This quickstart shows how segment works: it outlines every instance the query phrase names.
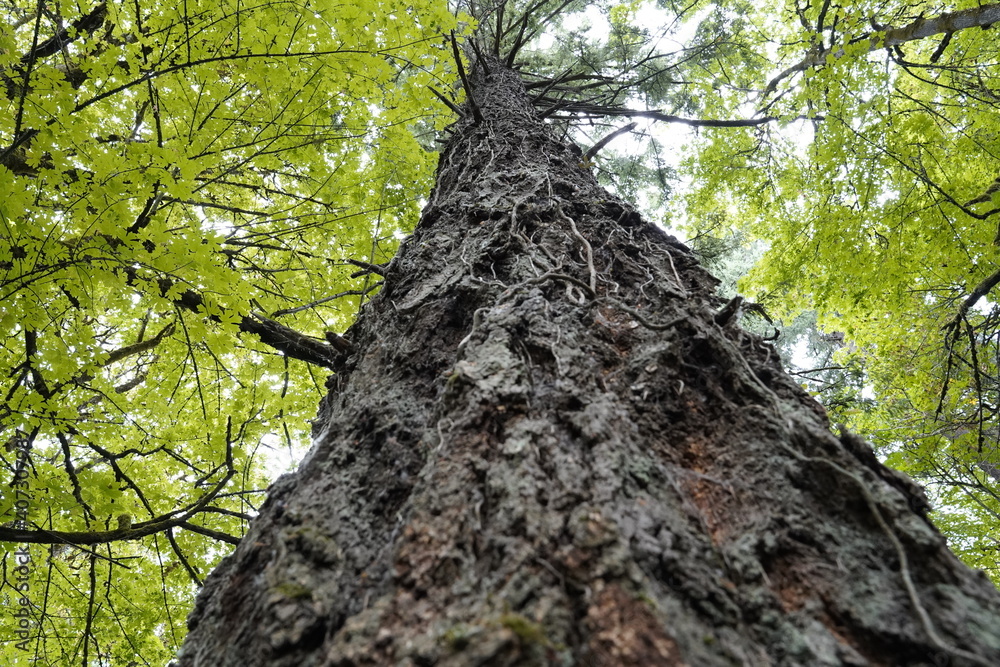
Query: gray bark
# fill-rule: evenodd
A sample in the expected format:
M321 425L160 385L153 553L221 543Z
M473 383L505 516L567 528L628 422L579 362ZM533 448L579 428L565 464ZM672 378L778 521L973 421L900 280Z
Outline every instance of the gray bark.
M483 121L461 118L440 159L438 182L417 228L386 272L384 286L348 333L355 347L332 378L315 427L315 448L296 474L280 479L248 535L208 580L191 618L180 665L879 665L1000 664L1000 596L986 577L961 565L926 518L923 494L908 478L883 468L859 437L831 434L822 409L785 374L772 347L737 327L738 313L716 310L713 280L682 245L602 189L581 162L580 152L557 141L532 111L517 76L496 64L470 73Z

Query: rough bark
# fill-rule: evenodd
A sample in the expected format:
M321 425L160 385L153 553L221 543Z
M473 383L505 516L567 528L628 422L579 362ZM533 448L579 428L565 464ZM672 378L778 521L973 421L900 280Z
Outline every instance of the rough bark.
M882 467L859 437L831 434L822 409L785 374L772 347L738 328L736 314L715 310L712 279L682 245L598 186L576 150L554 139L530 107L516 74L495 65L470 73L483 121L460 119L440 159L438 182L417 229L385 272L385 285L349 332L355 350L332 378L315 427L315 447L297 473L279 480L247 537L210 577L191 617L180 665L923 665L1000 664L1000 596L986 578L960 564L925 517L923 495L909 480Z

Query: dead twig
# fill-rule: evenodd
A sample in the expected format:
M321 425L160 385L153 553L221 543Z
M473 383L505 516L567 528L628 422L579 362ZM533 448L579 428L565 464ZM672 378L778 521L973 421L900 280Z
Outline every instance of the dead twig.
M476 124L482 123L484 119L482 113L477 104L473 94L473 90L467 77L454 31L452 31L450 36L454 56L462 83L466 91L468 102L473 114Z

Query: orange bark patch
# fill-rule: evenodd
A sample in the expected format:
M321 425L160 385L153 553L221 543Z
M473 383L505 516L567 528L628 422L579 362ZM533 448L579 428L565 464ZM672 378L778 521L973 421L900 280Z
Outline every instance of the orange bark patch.
M588 643L595 667L685 666L677 642L666 632L662 624L644 603L632 597L616 585L609 585L597 594L587 613L586 624L591 633Z
M823 592L824 583L827 579L822 573L817 572L806 557L800 555L796 557L789 556L781 557L768 566L767 576L770 587L787 613L791 613L802 609L808 601L821 597ZM823 624L832 627L830 623Z

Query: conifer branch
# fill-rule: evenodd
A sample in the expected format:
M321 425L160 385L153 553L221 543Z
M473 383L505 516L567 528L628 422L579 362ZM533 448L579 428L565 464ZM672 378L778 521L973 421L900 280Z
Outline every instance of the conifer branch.
M514 25L519 26L519 31L511 48L506 57L505 61L506 67L513 67L514 61L518 52L523 44L523 39L524 35L530 15L542 5L547 0L540 0L542 1L530 7L526 8L521 17L516 21ZM513 26L504 33L509 33L513 28Z
M687 125L693 127L716 127L721 128L754 127L777 121L802 120L824 120L823 116L806 117L801 115L793 118L782 118L770 116L764 116L756 118L727 120L715 119L692 119L664 113L656 110L636 110L588 103L570 102L556 102L552 107L542 114L543 117L550 115L557 110L597 117L598 116L619 116L637 118L647 118L659 121Z
M526 90L539 85L545 84L544 90L532 99L532 103L534 104L545 98L552 88L557 85L568 80L572 71L572 67L565 70L562 74L558 75L549 81L547 82L543 81L534 82L534 86L530 84L525 84Z
M496 26L494 32L494 55L499 58L501 41L503 34L503 21L506 5L506 0L501 0L497 8L497 13Z

